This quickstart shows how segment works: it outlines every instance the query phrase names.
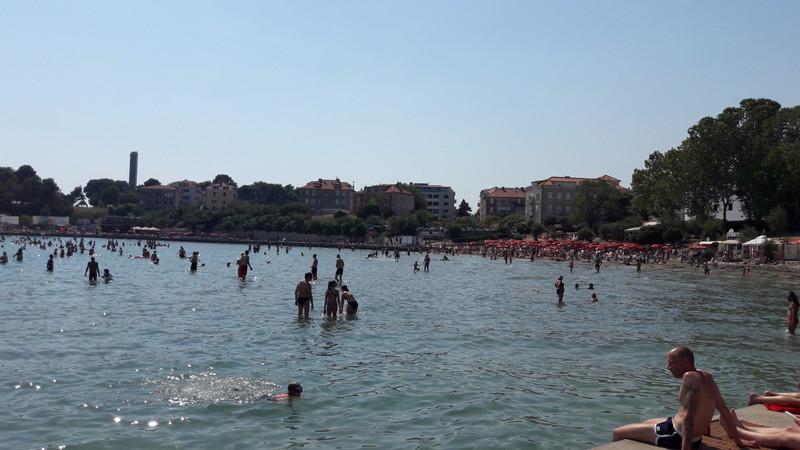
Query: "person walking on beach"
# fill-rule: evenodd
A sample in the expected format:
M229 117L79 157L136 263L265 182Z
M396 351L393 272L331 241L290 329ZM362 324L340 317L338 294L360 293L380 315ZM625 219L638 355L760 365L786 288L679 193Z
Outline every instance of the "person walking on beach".
M312 274L308 271L302 280L297 284L295 292L295 304L298 308L298 317L304 316L304 318L309 318L309 306L312 311L313 309L313 301L312 286L310 282L312 278Z
M253 270L249 260L249 256L250 250L246 250L241 256L238 262L238 278L243 279L247 276L248 269Z
M318 262L317 255L313 253L312 257L313 259L311 267L312 278L313 280L317 280L318 279L317 275L318 269Z
M721 395L712 375L706 371L696 369L693 354L688 347L680 346L668 351L667 360L667 368L674 377L682 380L679 396L679 411L674 417L650 419L640 423L621 426L613 431L612 438L615 442L624 439L630 439L651 444L665 448L700 448L702 437L709 429L715 409L719 411L720 422L725 431L734 441L737 447L742 447L734 420Z
M90 282L96 282L100 271L99 264L95 261L95 257L91 257L89 263L88 261L84 276L88 273Z
M786 297L789 302L789 307L787 313L787 318L788 332L794 336L796 328L798 324L798 309L800 309L800 303L798 303L798 297L793 291L789 291L786 296Z
M328 283L328 287L325 294L324 304L326 316L336 318L338 309L341 313L342 306L339 292L336 288L337 284L336 280L332 280Z
M336 270L334 279L340 284L343 282L343 276L344 262L339 254L337 254L335 266Z
M555 285L556 291L558 298L558 302L559 304L563 303L563 297L565 289L565 287L563 281L563 275L560 275L554 285Z

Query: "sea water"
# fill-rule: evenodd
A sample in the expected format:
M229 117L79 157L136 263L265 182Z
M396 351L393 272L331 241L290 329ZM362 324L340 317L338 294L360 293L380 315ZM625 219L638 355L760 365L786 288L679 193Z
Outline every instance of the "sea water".
M129 257L141 254L141 247L128 239L122 256L97 246L97 262L115 276L114 282L90 284L84 275L89 252L55 260L54 272L44 270L50 250L27 247L24 261L0 265L0 434L3 448L355 448L587 448L609 443L613 427L675 412L679 383L666 370L666 352L682 343L694 349L698 366L713 372L729 407L743 407L751 391L795 389L800 341L785 332L786 290L797 288L795 280L714 270L705 278L701 270L671 270L645 265L641 274L634 267L605 263L598 274L590 263L577 264L571 274L565 262L514 260L512 264L480 257L433 255L429 272L413 272L414 260L422 264L423 254L367 259L368 251L343 249L344 280L360 304L356 317L323 318L323 294L334 273L337 250L318 248L266 249L250 255L253 268L244 281L237 279L235 259L246 249L245 245L179 242L158 249L160 264ZM298 319L293 289L312 264L312 253L318 254L320 278L313 285L316 308L307 319ZM289 401L266 401L261 396L281 394L292 380L304 385L303 397ZM178 246L201 253L199 271L189 272L189 260L177 257ZM563 306L558 306L553 282L562 273L567 287ZM8 239L1 250L12 256L17 247ZM593 291L600 302L589 302Z

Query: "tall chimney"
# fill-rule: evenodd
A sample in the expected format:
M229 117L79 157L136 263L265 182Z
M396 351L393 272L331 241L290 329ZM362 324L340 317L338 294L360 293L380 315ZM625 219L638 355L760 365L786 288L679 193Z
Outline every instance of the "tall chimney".
M135 190L137 186L137 181L138 159L138 152L134 151L130 153L129 179L128 182L130 188Z

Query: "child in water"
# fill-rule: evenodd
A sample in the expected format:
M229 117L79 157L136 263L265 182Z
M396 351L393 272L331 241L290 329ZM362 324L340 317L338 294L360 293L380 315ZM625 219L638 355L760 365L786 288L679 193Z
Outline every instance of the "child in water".
M110 274L109 269L105 268L104 271L103 275L101 276L103 280L107 282L112 281L114 277Z
M329 281L327 290L325 294L325 309L327 317L337 317L337 309L341 309L341 303L339 291L336 288L337 284L338 283L334 280Z

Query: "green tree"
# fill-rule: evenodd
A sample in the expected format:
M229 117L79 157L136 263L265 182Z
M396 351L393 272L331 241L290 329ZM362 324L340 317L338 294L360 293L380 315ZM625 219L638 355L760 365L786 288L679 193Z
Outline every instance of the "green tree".
M595 235L591 228L585 227L583 228L582 228L578 231L576 236L578 240L583 241L591 241L593 240Z
M680 180L680 166L678 150L673 149L665 153L653 152L645 162L645 169L635 169L632 176L632 190L636 199L631 202L636 205L647 205L646 215L653 215L663 218L673 218L684 206L684 193L682 184ZM642 211L634 211L641 216Z
M225 174L219 174L217 175L216 175L211 184L217 184L222 183L235 187L239 186L236 183L229 175Z
M457 216L460 217L464 217L469 216L472 211L472 209L467 202L463 199L459 205L457 212Z
M142 184L147 187L152 186L159 186L161 185L160 181L154 178L149 178Z

